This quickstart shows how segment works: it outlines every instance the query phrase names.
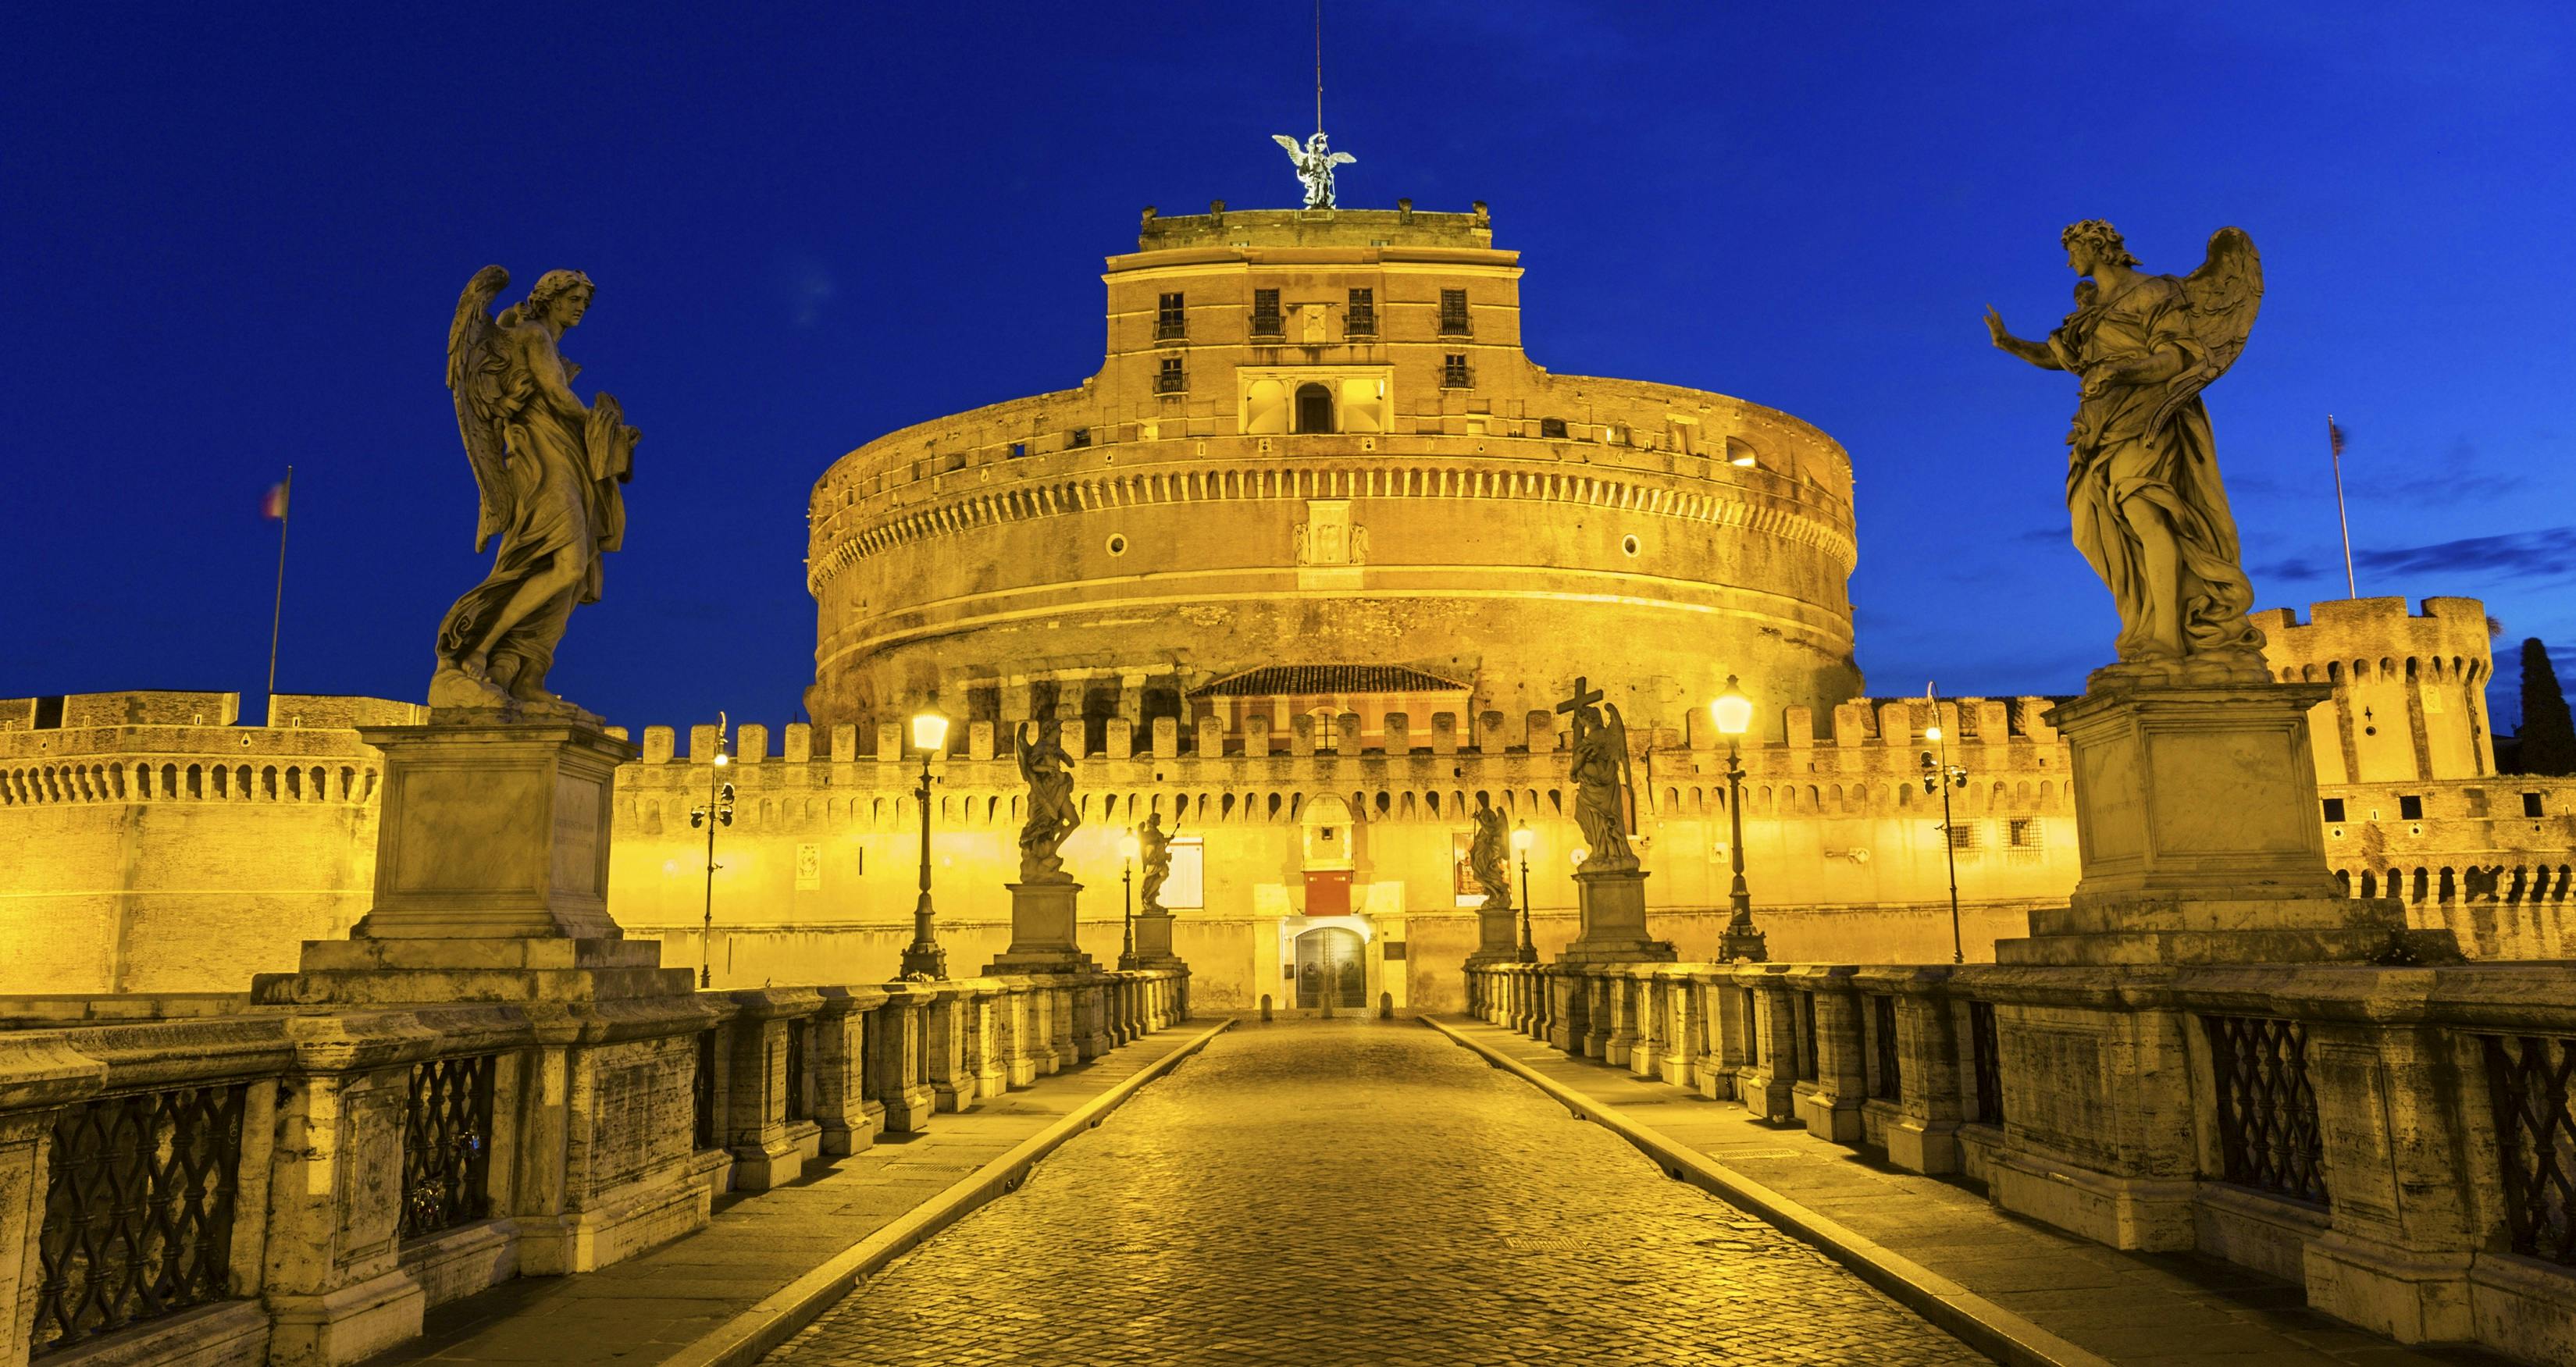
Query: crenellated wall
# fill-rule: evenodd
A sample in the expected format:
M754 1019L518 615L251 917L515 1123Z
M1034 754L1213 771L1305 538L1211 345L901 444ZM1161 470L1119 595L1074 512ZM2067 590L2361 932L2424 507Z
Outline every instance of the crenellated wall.
M2425 598L2421 613L2410 613L2405 598L2333 600L2312 604L2309 623L2301 624L2294 609L2274 609L2252 614L2266 638L2266 659L2278 679L2333 684L2336 694L2310 712L2321 784L2481 778L2496 773L2484 690L2492 673L2490 620L2479 600L2454 597Z

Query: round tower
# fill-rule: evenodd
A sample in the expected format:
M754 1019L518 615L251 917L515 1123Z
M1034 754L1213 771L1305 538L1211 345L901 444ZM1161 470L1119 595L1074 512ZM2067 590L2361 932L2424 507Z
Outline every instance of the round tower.
M1640 381L1552 375L1523 354L1517 252L1496 249L1482 205L1474 213L1249 211L1145 220L1136 252L1107 259L1106 359L1081 387L997 404L895 431L842 456L816 483L810 513L809 587L819 604L816 676L807 704L817 724L887 720L935 695L953 715L1185 715L1191 690L1266 665L1410 669L1469 695L1471 713L1520 717L1552 706L1579 674L1612 686L1632 725L1679 726L1735 673L1778 733L1782 708L1829 709L1858 691L1847 583L1855 558L1850 461L1831 438L1789 415L1714 393Z

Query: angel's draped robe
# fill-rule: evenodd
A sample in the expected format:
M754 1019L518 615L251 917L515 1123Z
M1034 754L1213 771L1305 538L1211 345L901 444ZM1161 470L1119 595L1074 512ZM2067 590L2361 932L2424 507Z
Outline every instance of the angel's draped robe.
M582 571L573 585L530 611L489 646L490 672L496 684L512 679L540 687L574 605L599 601L602 582L601 553L619 548L625 519L618 485L630 477L634 437L613 397L601 393L585 423L555 412L523 377L513 374L511 388L523 398L504 423L512 499L495 564L486 578L453 605L439 631L438 655L453 662L466 654L525 582L568 557ZM536 364L562 364L548 340Z
M2183 372L2165 381L2087 387L2067 438L2070 454L2067 493L2074 543L2112 592L2123 622L2116 649L2122 662L2173 658L2167 640L2178 641L2185 655L2240 648L2260 650L2261 636L2247 619L2254 593L2239 563L2239 538L2215 466L2211 427L2194 378L2207 352L2187 324L2188 301L2180 280L2161 275L2139 276L2119 295L2082 304L2050 335L2049 345L2061 364L2081 377L2171 348L2184 356ZM2179 623L2160 621L2161 608L2148 590L2141 526L2135 509L2142 505L2161 510L2176 545L2178 590L2171 603ZM2192 392L2158 424L2156 414L2178 388ZM2164 537L2150 520L2143 535Z

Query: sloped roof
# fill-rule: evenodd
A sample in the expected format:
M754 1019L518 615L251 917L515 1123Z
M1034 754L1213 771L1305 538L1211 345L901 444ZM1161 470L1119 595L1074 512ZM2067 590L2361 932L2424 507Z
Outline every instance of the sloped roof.
M1219 678L1192 690L1191 697L1337 696L1375 694L1413 694L1467 691L1470 685L1406 666L1358 664L1266 665Z

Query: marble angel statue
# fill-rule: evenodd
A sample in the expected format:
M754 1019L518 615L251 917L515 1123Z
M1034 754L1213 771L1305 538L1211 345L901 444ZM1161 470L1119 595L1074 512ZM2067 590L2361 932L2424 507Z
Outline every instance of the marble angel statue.
M1484 909L1490 911L1509 911L1513 906L1509 868L1510 843L1503 813L1480 797L1480 804L1474 814L1475 830L1469 848L1469 868L1472 877L1485 893Z
M2259 258L2247 234L2230 226L2210 238L2205 262L2187 277L2143 274L2119 233L2105 220L2072 224L2061 235L2069 266L2079 275L2073 312L2042 342L2013 337L1991 306L1984 315L1994 346L2037 367L2072 372L2082 383L2071 432L2067 492L2074 543L2113 594L2121 622L2116 664L2097 674L2097 681L2221 681L2262 678L2261 633L2246 617L2254 599L2214 454L2213 432L2200 393L2241 355L2259 308L2263 288Z
M1058 851L1063 841L1081 822L1072 797L1073 771L1069 755L1043 724L1022 722L1014 733L1014 745L1020 772L1028 790L1027 815L1019 837L1021 856L1020 881L1024 884L1071 882Z
M595 291L590 279L577 271L555 270L542 275L524 299L494 318L487 311L510 277L497 265L478 270L461 294L450 328L447 374L467 455L479 489L478 554L498 535L500 547L490 573L451 607L440 625L428 702L432 708L518 708L559 703L543 685L574 606L599 600L603 554L621 545L624 517L620 486L629 480L638 430L625 425L618 401L604 392L587 406L570 389L579 369L559 353L561 336L581 320Z
M1627 731L1616 705L1584 705L1572 711L1571 778L1576 788L1575 817L1589 850L1579 872L1626 872L1641 866L1629 840L1635 826Z
M1355 164L1356 158L1350 154L1329 151L1325 134L1319 129L1301 146L1292 135L1273 135L1274 141L1287 151L1305 190L1304 209L1332 209L1337 207L1334 190L1334 167L1345 164Z

